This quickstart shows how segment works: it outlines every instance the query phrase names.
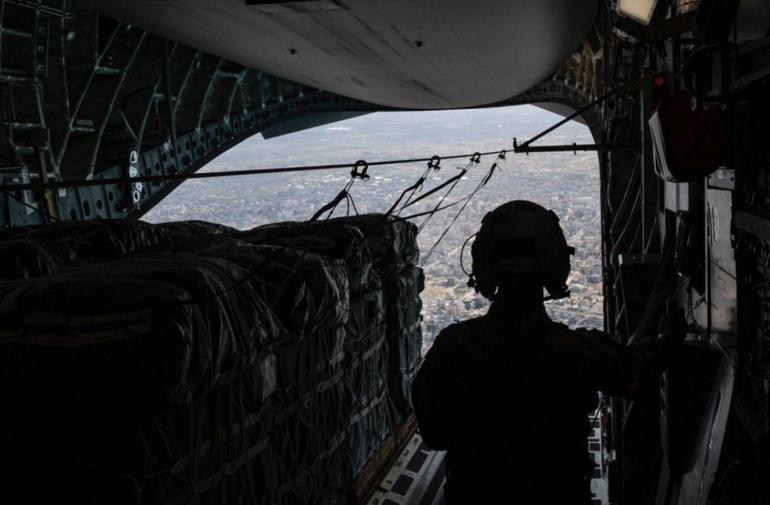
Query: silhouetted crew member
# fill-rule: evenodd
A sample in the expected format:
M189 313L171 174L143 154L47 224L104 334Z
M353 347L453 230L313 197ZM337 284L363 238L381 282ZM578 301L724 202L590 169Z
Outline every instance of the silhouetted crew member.
M581 329L573 330L548 318L543 301L570 296L566 283L574 250L567 244L556 214L526 200L506 203L486 216L472 246L473 267L469 284L493 303L485 316L454 324L440 332L413 384L413 403L423 439L429 448L448 450L446 495L448 504L516 503L580 505L590 503L590 476L593 466L587 450L587 437L591 430L587 415L598 407L598 390L611 395L631 396L654 382L667 364L666 340L648 339L627 347L609 339L600 331ZM543 287L551 296L543 298Z

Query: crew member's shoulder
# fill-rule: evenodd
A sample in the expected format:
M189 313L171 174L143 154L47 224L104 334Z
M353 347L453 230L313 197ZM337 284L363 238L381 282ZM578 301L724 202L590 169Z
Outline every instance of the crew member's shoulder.
M599 330L581 327L572 329L565 325L560 323L554 323L555 331L563 338L585 343L598 343L607 341L608 339L605 333Z
M434 342L433 346L450 346L461 345L467 341L468 337L477 332L482 319L480 317L456 322L444 328L437 336Z

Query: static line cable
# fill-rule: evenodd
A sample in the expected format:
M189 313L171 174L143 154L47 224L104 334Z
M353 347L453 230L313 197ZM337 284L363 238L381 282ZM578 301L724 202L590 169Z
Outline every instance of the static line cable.
M424 267L427 262L440 244L466 208L473 198L491 179L499 165L499 161L505 160L505 151L501 151L498 155L497 159L491 166L488 172L467 199L447 227L427 253L421 262L420 267Z
M431 212L429 213L427 218L419 225L418 229L418 233L421 233L422 231L438 210L441 209L444 202L448 197L454 190L459 183L460 179L468 172L468 168L465 168L459 175L454 178L454 182L449 189L441 198L436 204Z
M219 178L239 176L329 170L349 168L352 163L339 163L335 164L299 166L212 172L183 173L156 175L147 175L135 177L123 177L81 180L37 182L0 185L0 192L5 192L35 190L101 186L112 184L130 184L144 182L182 181L190 179L198 179ZM382 160L367 163L368 167L395 165L404 165L431 161L434 158L415 158L409 159ZM442 160L450 160L468 158L472 154L457 154L459 155L442 156ZM499 151L476 153L483 157L498 154ZM505 152L513 152L513 149L509 149Z

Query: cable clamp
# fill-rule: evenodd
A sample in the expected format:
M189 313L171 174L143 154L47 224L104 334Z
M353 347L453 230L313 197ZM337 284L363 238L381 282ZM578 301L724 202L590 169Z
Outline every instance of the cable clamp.
M428 163L428 168L437 171L440 169L441 158L439 156L435 155L434 154Z
M475 164L479 164L481 161L481 154L478 152L477 152L473 154L471 158L471 163Z

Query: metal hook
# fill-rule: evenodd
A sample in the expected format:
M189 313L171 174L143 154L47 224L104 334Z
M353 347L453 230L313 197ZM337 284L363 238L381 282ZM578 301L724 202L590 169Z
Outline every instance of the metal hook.
M350 175L354 178L359 178L362 180L368 180L370 177L367 172L368 168L368 163L364 160L358 160L353 167Z

